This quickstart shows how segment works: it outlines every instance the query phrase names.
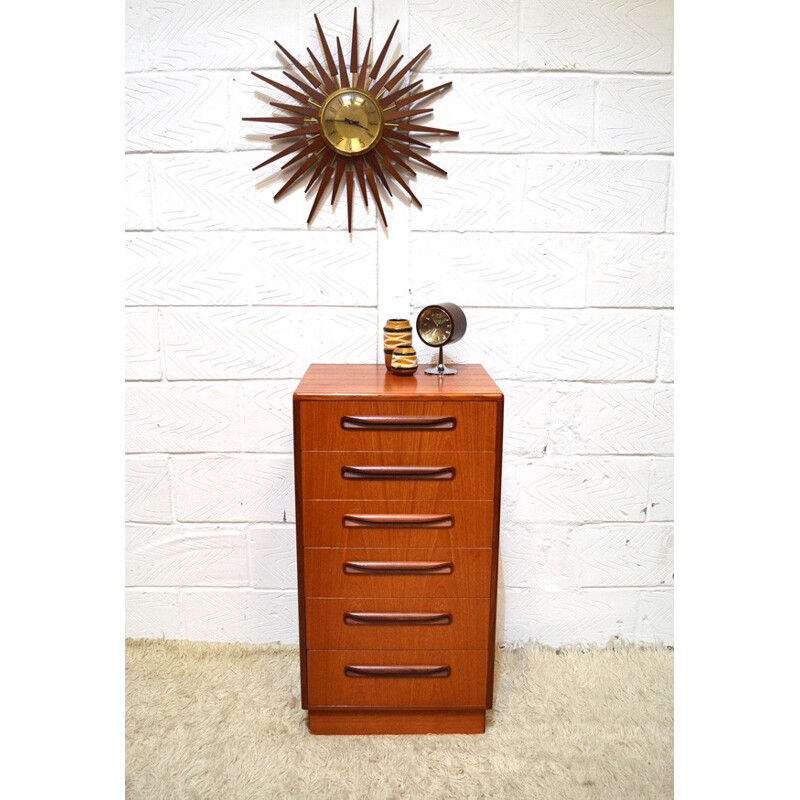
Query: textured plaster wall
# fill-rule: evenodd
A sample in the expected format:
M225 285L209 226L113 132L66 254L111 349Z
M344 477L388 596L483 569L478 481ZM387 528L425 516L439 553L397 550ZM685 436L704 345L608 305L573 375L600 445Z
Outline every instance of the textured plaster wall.
M500 628L506 641L536 640L554 645L622 639L672 643L672 439L672 2L668 0L396 0L358 4L362 51L369 36L382 43L397 18L400 22L394 52L408 58L430 42L433 48L420 73L425 89L450 79L454 87L436 102L432 125L460 130L460 137L433 145L433 158L449 175L420 174L413 187L424 208L390 202L388 233L361 208L348 238L344 205L322 208L311 230L305 229L309 203L301 189L275 204L276 171L250 171L270 153L269 127L240 122L242 116L268 114L266 85L249 75L251 68L281 77L275 38L296 55L317 47L312 15L316 11L329 34L349 36L353 3L258 0L131 0L127 5L126 55L127 273L127 635L260 642L297 640L290 398L300 376L311 362L374 362L380 360L380 327L389 316L409 316L429 302L451 300L465 307L470 325L465 339L447 352L454 361L483 363L506 394Z

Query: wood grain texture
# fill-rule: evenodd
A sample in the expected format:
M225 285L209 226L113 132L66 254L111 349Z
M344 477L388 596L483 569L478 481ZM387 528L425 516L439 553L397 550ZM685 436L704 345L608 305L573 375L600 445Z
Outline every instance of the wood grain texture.
M308 650L309 687L309 707L366 707L445 708L454 706L484 708L486 676L486 649L475 650ZM405 665L446 666L451 669L448 677L346 677L343 670L348 665L385 665L401 667Z
M304 565L307 597L366 597L399 598L428 597L432 598L453 597L490 598L491 549L482 548L416 548L398 549L364 548L306 548L304 552ZM431 564L451 564L450 574L398 574L371 572L347 574L343 566L349 562L372 564L418 564L422 567Z
M340 402L308 402L301 404L302 448L308 450L385 451L408 450L434 453L464 450L493 452L496 424L496 409L494 404L483 402L389 402L344 401ZM372 423L362 422L363 428L345 428L342 421L350 418L370 419ZM452 429L426 430L427 426L444 419L452 419ZM409 428L397 430L405 425Z
M482 452L450 452L433 455L430 451L414 452L405 451L391 452L334 452L306 451L304 455L305 467L302 483L303 497L312 500L334 500L343 499L366 500L493 500L494 454ZM343 469L347 467L424 468L453 469L453 478L430 475L387 477L344 477Z
M306 603L306 636L309 649L329 650L388 649L418 650L437 649L482 649L487 641L490 605L482 599L451 598L446 600L431 598L374 598L364 599L349 597L345 598L307 598ZM378 615L401 614L409 616L431 614L447 615L450 619L448 623L404 622L376 622L360 624L347 623L344 616L349 613Z
M492 501L391 501L329 500L325 501L303 500L305 543L311 547L378 547L382 548L425 547L491 547L491 538L493 505ZM347 516L371 515L380 514L402 520L405 516L422 514L448 516L452 519L452 527L406 526L396 522L368 527L348 527L344 521Z
M294 397L301 399L342 400L349 399L404 400L408 399L437 400L483 398L500 399L501 393L482 365L477 364L461 364L457 375L440 378L428 375L418 375L411 378L394 376L386 371L384 365L359 363L349 364L344 368L338 365L317 363L309 366L298 386Z
M485 732L485 710L407 711L386 710L370 712L366 711L329 711L315 710L309 711L308 718L309 729L312 734L360 735L395 734L476 734Z

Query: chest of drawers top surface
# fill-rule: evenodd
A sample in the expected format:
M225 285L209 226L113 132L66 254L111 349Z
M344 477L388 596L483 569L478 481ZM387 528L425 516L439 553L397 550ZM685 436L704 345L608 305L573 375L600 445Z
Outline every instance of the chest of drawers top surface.
M366 399L382 400L393 398L399 400L484 399L501 399L502 393L483 367L475 364L458 365L458 374L440 377L425 374L420 370L415 376L397 376L388 372L383 364L311 364L305 374L293 396L298 399L336 400L341 399Z

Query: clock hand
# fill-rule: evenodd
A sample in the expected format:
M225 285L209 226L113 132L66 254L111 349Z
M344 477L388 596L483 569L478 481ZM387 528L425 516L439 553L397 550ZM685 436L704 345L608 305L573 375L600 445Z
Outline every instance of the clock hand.
M346 124L350 124L355 126L361 128L366 131L371 138L374 138L373 134L369 130L369 129L362 125L360 122L352 120L346 117L345 116L344 121Z

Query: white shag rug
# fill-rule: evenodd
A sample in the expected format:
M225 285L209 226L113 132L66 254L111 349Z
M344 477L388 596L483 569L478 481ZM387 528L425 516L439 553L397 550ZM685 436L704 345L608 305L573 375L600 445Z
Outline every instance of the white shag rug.
M660 800L673 797L673 654L670 649L616 644L603 648L553 648L534 646L497 650L495 709L487 715L487 733L472 735L378 736L311 736L300 703L299 661L297 646L212 643L165 640L128 640L126 644L126 797L131 800L263 800L278 798L341 800L510 798L532 800Z

